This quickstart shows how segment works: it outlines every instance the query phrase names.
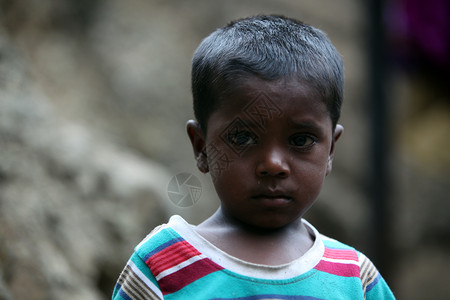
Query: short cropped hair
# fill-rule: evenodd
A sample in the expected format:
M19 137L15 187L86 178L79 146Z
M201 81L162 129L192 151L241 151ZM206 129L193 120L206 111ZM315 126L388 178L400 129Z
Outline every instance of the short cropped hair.
M208 119L212 112L217 109L222 97L236 85L240 80L253 76L270 81L286 77L292 77L309 85L323 100L328 110L334 130L339 118L343 96L344 74L342 58L324 32L300 21L282 16L270 15L261 15L254 17L236 20L213 32L203 40L195 52L192 61L192 88L194 111L195 116L200 126L205 133Z

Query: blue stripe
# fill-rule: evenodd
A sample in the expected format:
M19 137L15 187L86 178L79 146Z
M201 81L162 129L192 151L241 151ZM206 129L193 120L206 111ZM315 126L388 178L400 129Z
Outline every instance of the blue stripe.
M128 300L132 300L132 299L124 290L120 289L119 294L123 299Z
M183 241L184 241L184 239L180 237L179 237L172 239L162 244L147 254L145 256L143 260L145 261L143 262L147 261L148 258L160 251L178 242Z
M347 245L340 242L336 241L323 240L324 245L326 248L338 250L350 250L357 251L352 247Z
M368 292L377 284L381 277L380 273L378 273L378 274L372 283L367 286L366 289L366 293Z
M303 296L283 295L271 294L268 294L264 295L257 295L245 297L233 298L215 298L211 300L251 300L266 299L293 300L323 300L323 299L310 296Z

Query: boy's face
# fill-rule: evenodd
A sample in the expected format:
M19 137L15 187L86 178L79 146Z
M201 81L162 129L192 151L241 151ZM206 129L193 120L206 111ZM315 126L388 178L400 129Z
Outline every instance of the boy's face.
M321 189L325 176L330 172L334 151L334 144L342 132L342 128L339 124L333 134L331 118L323 101L306 86L293 79L282 79L275 81L266 81L256 78L246 80L221 102L218 108L210 116L207 123L207 132L206 137L194 121L188 123L188 133L191 139L199 168L202 172L210 172L224 212L227 216L249 225L260 228L280 228L290 224L303 215L316 199Z

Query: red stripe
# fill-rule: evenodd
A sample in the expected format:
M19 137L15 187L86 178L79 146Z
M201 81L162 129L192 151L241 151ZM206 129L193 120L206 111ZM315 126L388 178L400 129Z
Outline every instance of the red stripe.
M147 259L146 263L150 268L154 276L156 276L165 270L175 266L184 261L201 254L201 253L188 243L185 241L180 241L158 252Z
M325 261L321 260L318 265L315 266L315 269L331 274L338 275L336 276L351 277L360 277L360 269L358 265L352 264L345 264Z
M325 248L325 251L323 256L328 258L339 259L349 260L358 261L358 256L356 252L357 251L351 250L337 249Z
M152 257L151 259L154 263L154 268L160 270L164 270L172 267L178 264L183 261L187 260L195 256L199 255L201 254L197 251L183 247L178 247L177 249L173 249L173 251L172 251L165 256L160 256L160 255Z
M176 254L163 260L151 260L154 262L151 267L152 273L156 276L160 274L160 273L177 265L189 259L190 258L187 258L182 255L176 255ZM194 255L190 256L193 257Z
M222 267L216 264L209 259L208 258L204 258L189 265L177 271L162 278L158 282L158 284L161 289L162 293L165 295L176 292L191 283L213 272L223 269Z

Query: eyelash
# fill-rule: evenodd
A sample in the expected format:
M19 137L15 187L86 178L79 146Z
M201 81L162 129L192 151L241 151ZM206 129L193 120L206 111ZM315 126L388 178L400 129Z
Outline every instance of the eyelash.
M317 138L311 135L307 134L297 134L289 138L289 144L294 147L298 150L304 151L308 150L317 143ZM298 138L302 138L304 139L304 143L301 145L297 145L294 141Z
M239 147L245 147L243 146L253 145L258 143L258 137L253 132L246 130L238 130L236 129L229 133L227 137L228 141L232 144ZM307 134L295 134L289 138L289 145L296 149L300 151L306 151L308 150L317 143L317 138L311 135ZM302 137L303 143L299 145L297 139Z
M238 130L236 129L229 133L227 137L227 140L232 144L239 147L247 146L252 144L256 144L258 142L258 138L253 132L245 130Z

